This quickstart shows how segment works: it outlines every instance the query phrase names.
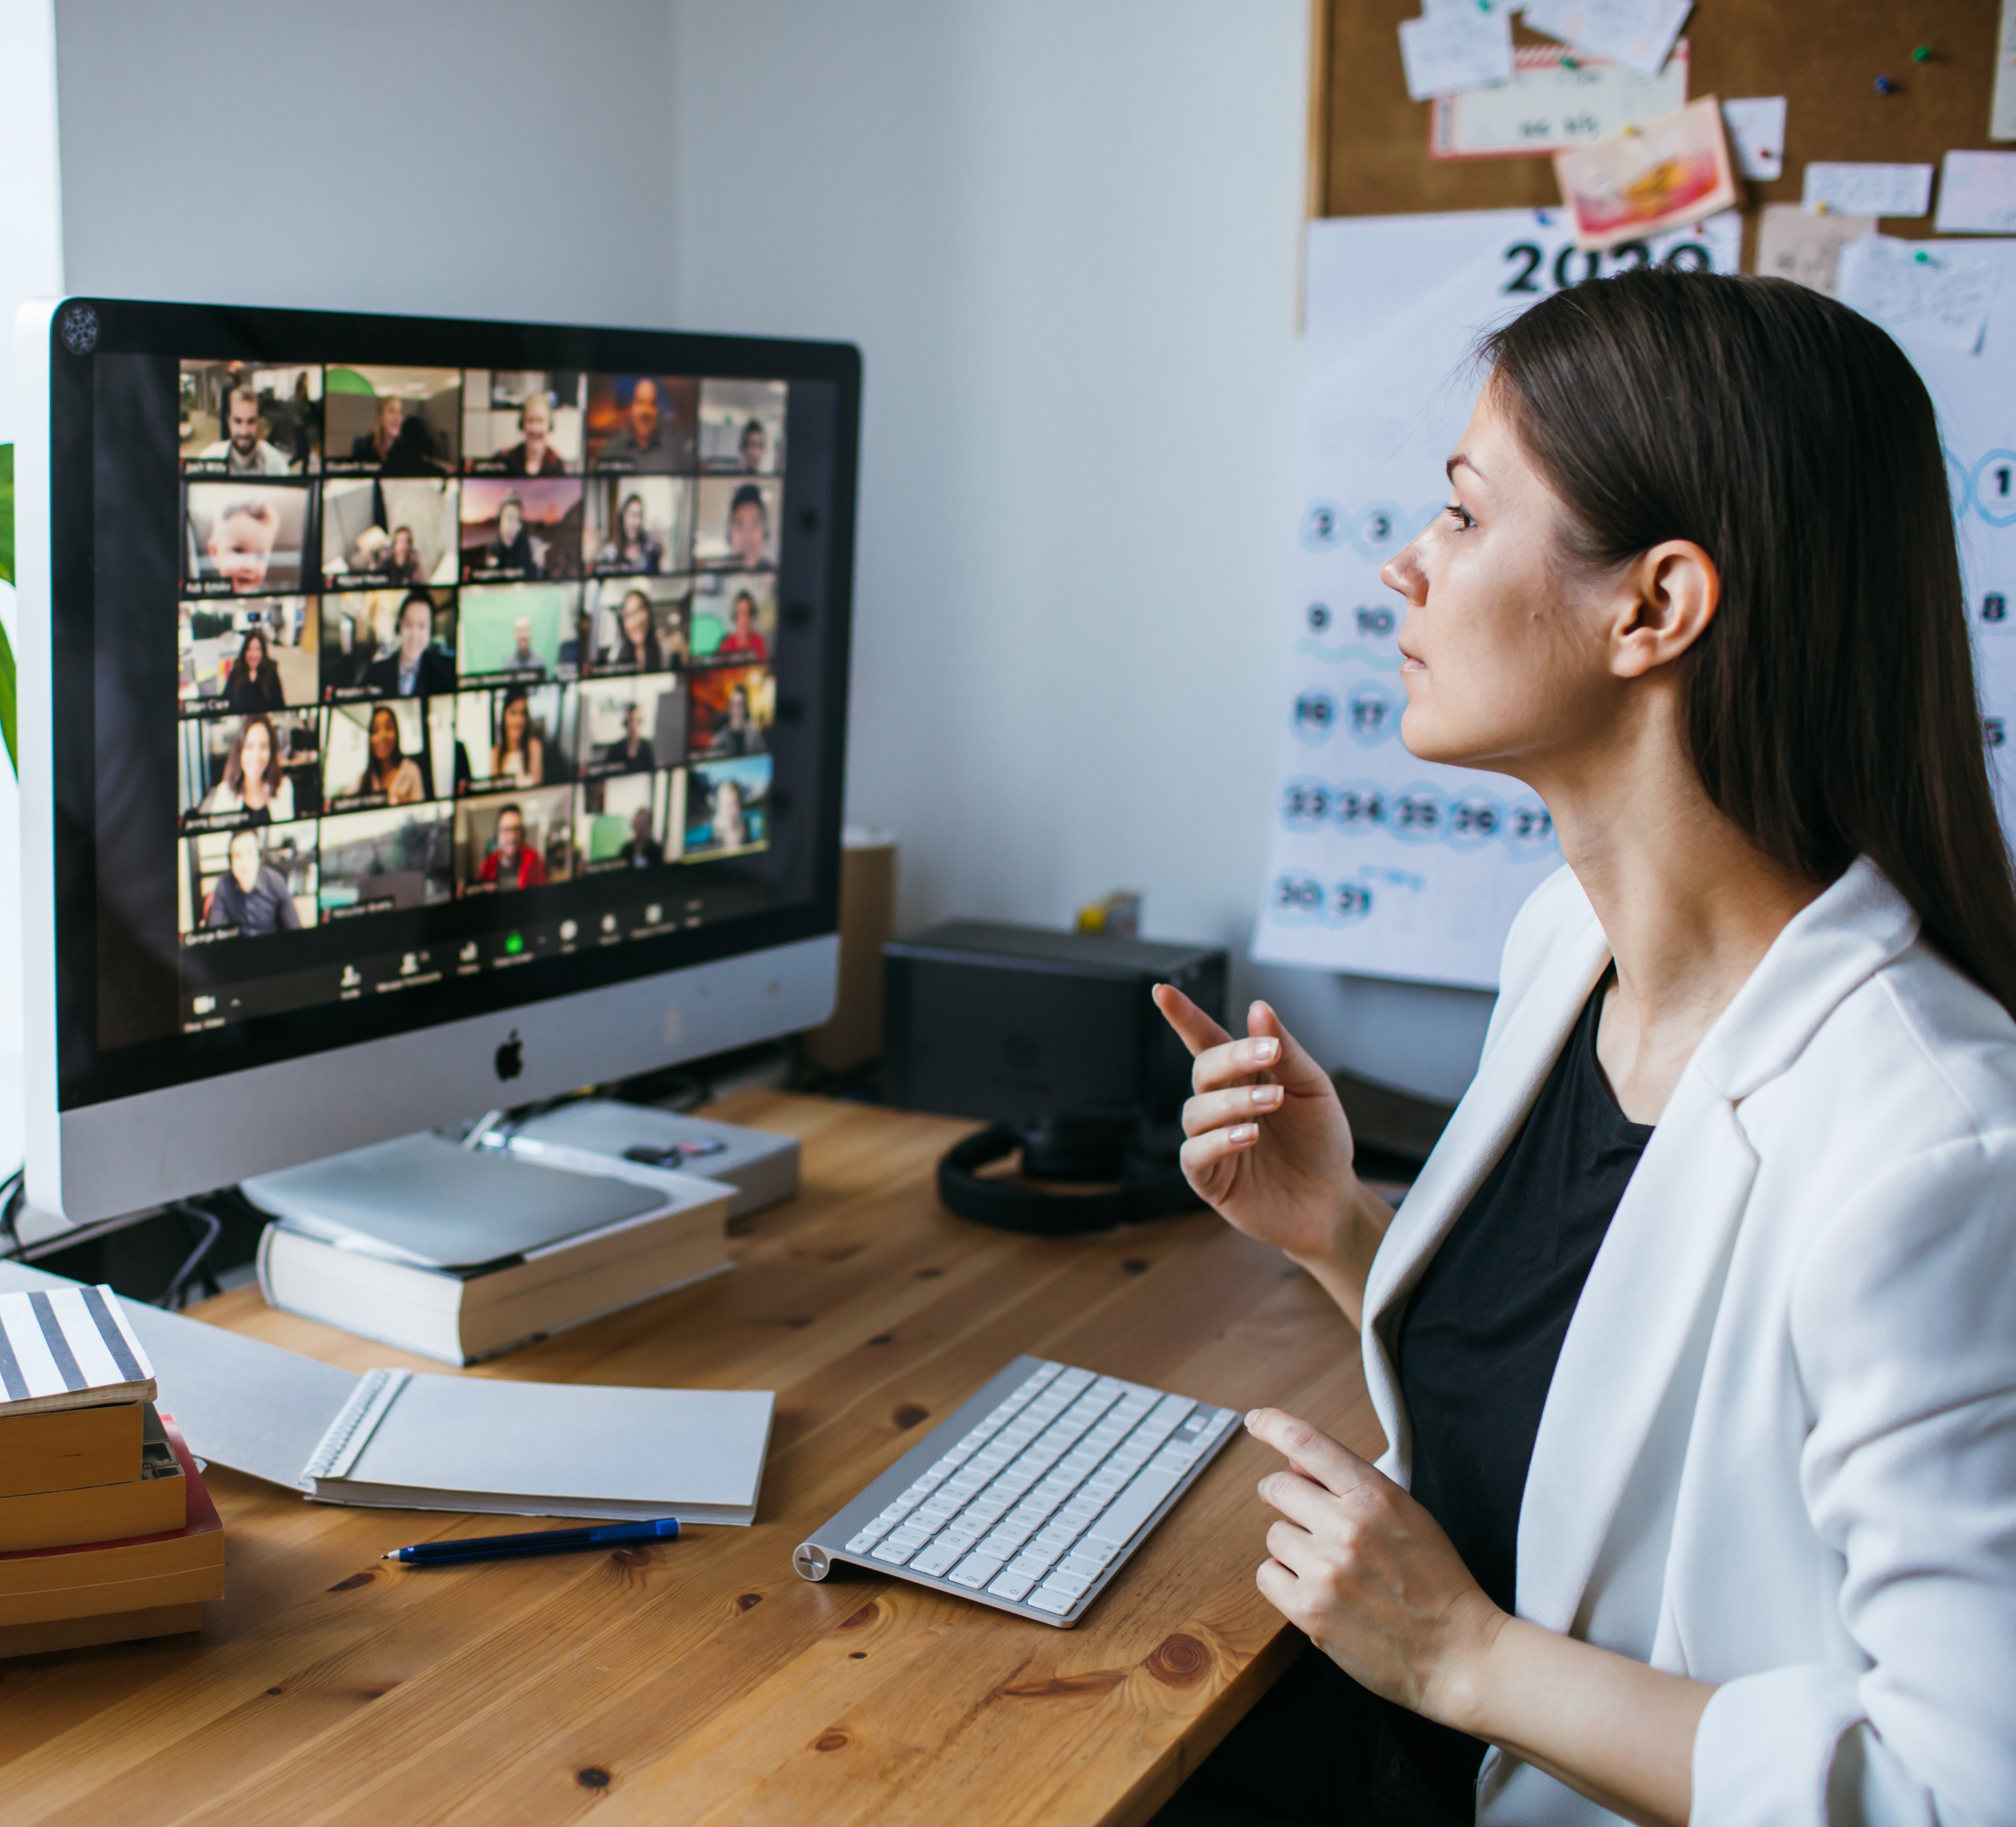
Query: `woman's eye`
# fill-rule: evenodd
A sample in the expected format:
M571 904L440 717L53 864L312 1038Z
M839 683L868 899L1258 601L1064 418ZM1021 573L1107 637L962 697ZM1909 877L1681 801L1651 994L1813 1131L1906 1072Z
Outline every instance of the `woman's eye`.
M1445 511L1456 521L1461 530L1468 530L1476 525L1475 520L1460 503L1451 503L1447 505Z

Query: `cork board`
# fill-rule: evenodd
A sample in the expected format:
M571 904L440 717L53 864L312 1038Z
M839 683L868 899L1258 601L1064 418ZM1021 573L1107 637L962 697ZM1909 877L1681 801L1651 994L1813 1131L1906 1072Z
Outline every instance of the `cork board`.
M1800 200L1803 165L1813 160L1939 163L1947 149L1997 149L1987 136L1999 20L1998 0L1701 0L1683 28L1690 48L1690 96L1787 96L1788 106L1783 178L1748 185L1745 262L1762 204ZM1401 20L1419 14L1419 0L1313 0L1309 210L1312 215L1352 215L1557 205L1561 198L1548 156L1437 161L1427 155L1430 104L1408 99L1395 30ZM1883 232L1907 237L1931 234L1932 218L1884 219ZM1514 23L1515 43L1552 43ZM1896 85L1887 96L1874 86L1879 73ZM1914 63L1912 52L1927 45L1931 60Z

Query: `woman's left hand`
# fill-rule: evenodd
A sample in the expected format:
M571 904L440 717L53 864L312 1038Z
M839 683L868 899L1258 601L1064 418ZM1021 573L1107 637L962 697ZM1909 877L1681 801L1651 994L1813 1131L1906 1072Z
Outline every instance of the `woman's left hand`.
M1265 1537L1271 1558L1258 1570L1257 1583L1262 1595L1363 1687L1429 1717L1461 1726L1475 1673L1508 1617L1486 1597L1434 1518L1402 1487L1311 1424L1274 1408L1258 1408L1246 1417L1248 1431L1287 1457L1289 1466L1262 1480L1258 1494L1281 1515Z

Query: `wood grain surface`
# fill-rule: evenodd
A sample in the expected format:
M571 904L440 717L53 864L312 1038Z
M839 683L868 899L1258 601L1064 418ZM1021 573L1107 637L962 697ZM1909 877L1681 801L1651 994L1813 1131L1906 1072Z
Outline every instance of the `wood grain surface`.
M1939 163L1946 149L1992 149L1987 133L1999 19L1998 0L1701 0L1683 28L1690 49L1690 95L1787 97L1784 176L1769 182L1738 183L1752 221L1761 203L1800 200L1804 164L1817 160ZM1549 157L1434 160L1427 153L1430 104L1408 99L1397 40L1398 23L1422 11L1418 0L1312 0L1319 13L1311 37L1319 101L1312 109L1312 214L1330 216L1555 206L1561 200ZM1930 216L1921 220L1885 219L1883 232L1909 237L1931 233ZM1515 21L1517 43L1553 44ZM1876 91L1878 74L1892 80L1892 94ZM1922 45L1931 55L1921 64L1912 55Z
M497 1531L496 1518L325 1507L219 1468L209 1480L227 1525L228 1597L206 1608L203 1635L0 1662L0 1818L9 1827L435 1822L488 1827L564 1822L1132 1823L1147 1819L1301 1646L1253 1588L1267 1517L1253 1485L1276 1461L1243 1435L1206 1472L1075 1631L1058 1631L892 1580L843 1570L819 1585L797 1578L789 1559L797 1541L1011 1357L1030 1350L1241 1408L1269 1401L1294 1408L1369 1454L1381 1444L1363 1390L1355 1336L1308 1278L1204 1213L1089 1240L1024 1239L967 1225L935 1204L931 1170L964 1124L821 1100L752 1092L715 1113L803 1138L805 1192L743 1228L733 1274L517 1352L466 1375L592 1383L776 1389L778 1415L755 1526L700 1529L662 1548L423 1570L380 1562L383 1551L411 1541ZM268 1309L247 1289L193 1310L205 1319L355 1368L422 1361Z

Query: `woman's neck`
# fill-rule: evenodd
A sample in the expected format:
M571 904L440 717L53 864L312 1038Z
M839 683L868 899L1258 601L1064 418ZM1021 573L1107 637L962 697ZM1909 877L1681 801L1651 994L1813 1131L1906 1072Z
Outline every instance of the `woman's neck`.
M1536 785L1553 814L1563 852L1593 906L1616 961L1617 982L1605 1003L1598 1052L1625 1114L1640 1122L1655 1122L1688 1059L1787 923L1822 888L1769 857L1710 801L1694 766L1663 718L1654 717L1643 727L1578 757Z

